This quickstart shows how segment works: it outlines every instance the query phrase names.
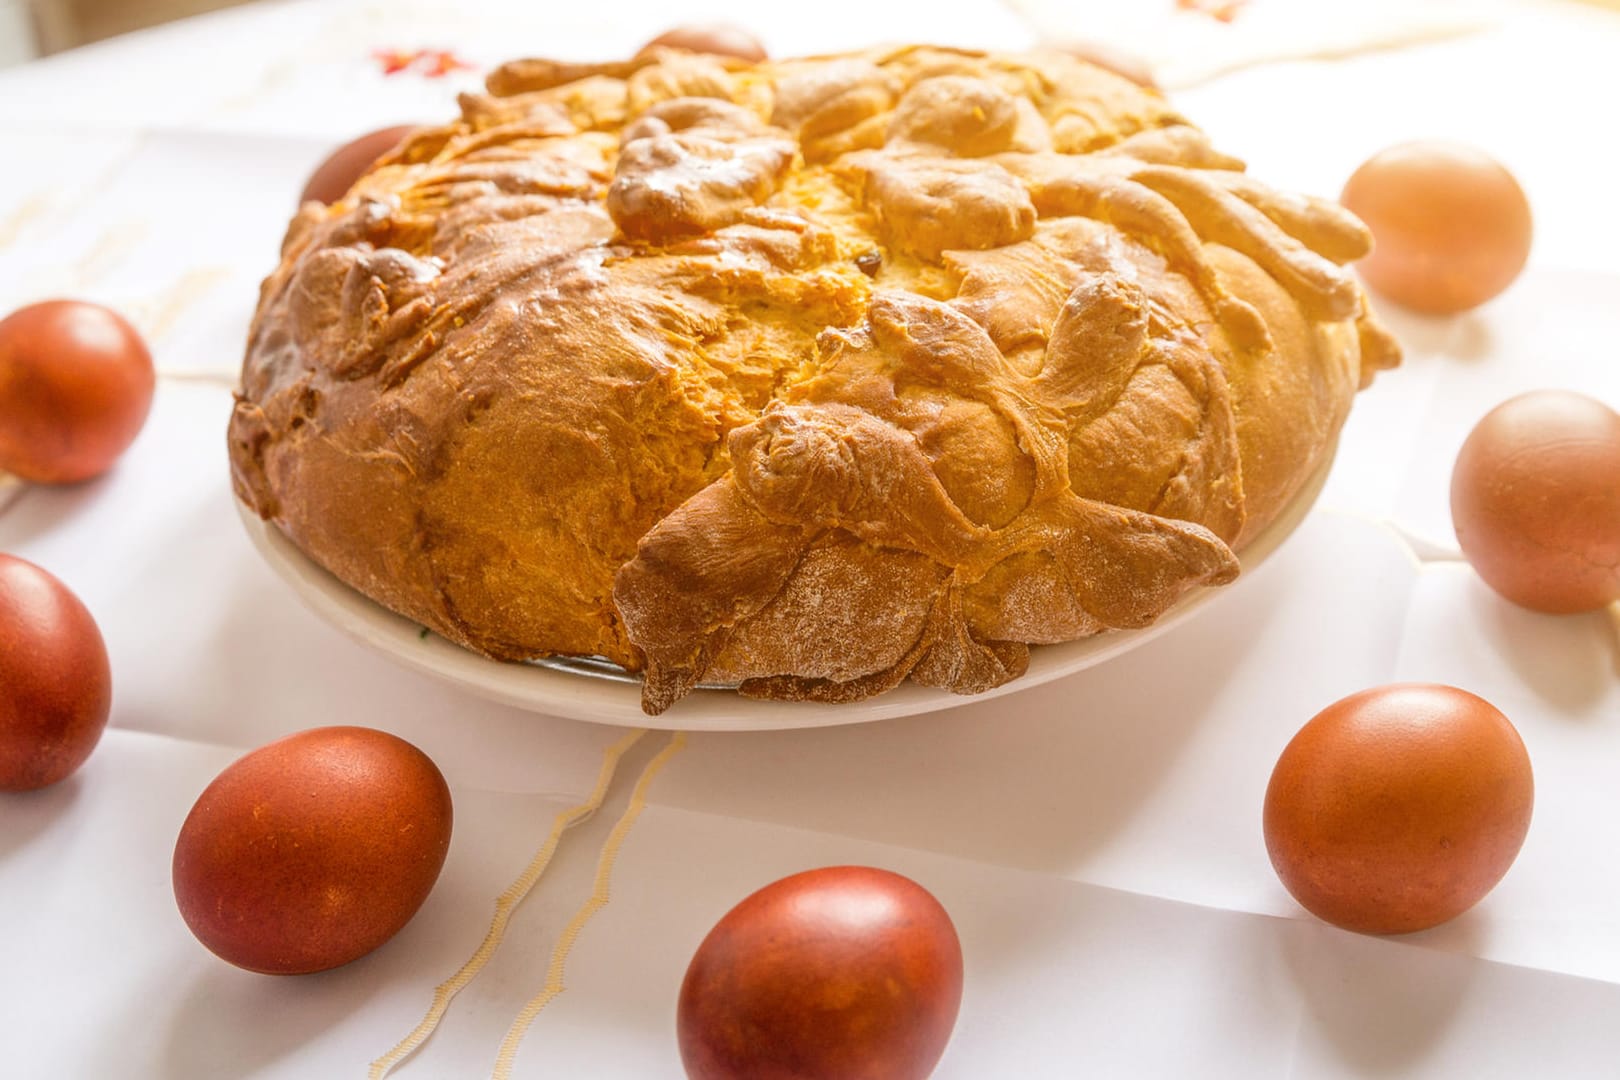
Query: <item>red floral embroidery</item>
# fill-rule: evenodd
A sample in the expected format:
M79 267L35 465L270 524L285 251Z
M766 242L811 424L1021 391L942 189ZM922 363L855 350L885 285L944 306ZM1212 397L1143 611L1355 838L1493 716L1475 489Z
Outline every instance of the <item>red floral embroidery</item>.
M1243 8L1247 6L1248 0L1176 0L1176 6L1179 10L1195 12L1206 15L1222 23L1230 23L1234 21Z
M425 78L440 78L457 71L475 70L476 66L464 60L450 50L416 50L378 49L373 52L373 58L378 61L386 77L410 71Z
M393 75L408 69L415 60L418 53L402 50L380 49L374 51L372 55L381 65L384 75Z

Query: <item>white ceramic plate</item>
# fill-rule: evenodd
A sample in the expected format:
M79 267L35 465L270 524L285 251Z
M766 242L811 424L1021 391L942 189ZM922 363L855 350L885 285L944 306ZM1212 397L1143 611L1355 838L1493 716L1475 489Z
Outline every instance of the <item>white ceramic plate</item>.
M237 503L250 538L269 564L316 614L354 638L413 670L432 675L492 700L538 712L611 725L697 730L750 730L825 726L875 720L942 710L1027 689L1104 662L1148 642L1186 620L1224 589L1193 589L1155 624L1141 629L1110 632L1074 642L1033 647L1027 674L979 696L961 696L909 683L864 702L836 705L752 700L730 690L698 689L657 718L640 711L640 680L607 663L561 659L526 663L499 663L459 647L355 591L304 555L277 529ZM1226 590L1235 588L1299 526L1316 500L1330 470L1334 447L1277 519L1247 545L1240 558L1245 573Z

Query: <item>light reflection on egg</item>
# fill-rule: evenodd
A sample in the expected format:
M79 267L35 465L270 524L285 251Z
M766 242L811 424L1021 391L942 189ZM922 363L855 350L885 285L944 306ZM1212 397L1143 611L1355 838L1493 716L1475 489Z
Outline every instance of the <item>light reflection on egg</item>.
M679 995L677 1029L683 1063L690 1080L757 1080L761 1077L883 1077L889 1080L922 1080L934 1070L954 1026L962 991L963 965L959 939L948 913L928 891L902 875L871 867L843 866L806 871L771 883L743 900L718 922L694 954Z
M387 941L411 919L431 891L448 852L453 812L448 787L434 763L412 744L385 732L359 727L325 727L301 732L253 751L226 768L200 796L180 832L173 859L173 886L182 917L199 940L218 956L238 966L267 974L299 974L329 969L359 958Z
M328 204L339 202L360 178L382 157L396 148L417 129L408 125L387 128L365 134L340 147L322 162L311 175L299 199L303 202L316 201Z
M138 331L119 314L101 305L73 300L52 300L25 306L0 321L0 469L36 483L65 484L88 480L109 470L142 430L152 404L156 378L152 358Z
M1569 391L1545 390L1521 395L1499 405L1481 420L1465 441L1454 467L1451 489L1452 520L1464 555L1487 584L1512 602L1546 613L1569 613L1592 610L1620 600L1620 414L1593 398Z
M80 600L53 574L23 559L0 553L0 791L28 791L54 784L76 771L98 744L110 716L112 690L109 657L96 621Z
M1358 263L1360 273L1371 289L1401 305L1425 314L1453 314L1474 308L1502 292L1515 280L1528 259L1532 234L1531 208L1524 192L1509 170L1481 151L1465 145L1443 142L1412 142L1394 146L1373 156L1355 171L1343 189L1340 201L1366 224L1376 240L1373 253Z
M1264 801L1263 827L1267 850L1281 881L1300 904L1323 921L1362 933L1388 934L1421 931L1454 918L1478 903L1502 878L1516 858L1530 825L1534 792L1530 760L1516 729L1500 711L1480 697L1455 687L1430 684L1397 684L1364 690L1332 704L1310 720L1287 745L1275 767Z

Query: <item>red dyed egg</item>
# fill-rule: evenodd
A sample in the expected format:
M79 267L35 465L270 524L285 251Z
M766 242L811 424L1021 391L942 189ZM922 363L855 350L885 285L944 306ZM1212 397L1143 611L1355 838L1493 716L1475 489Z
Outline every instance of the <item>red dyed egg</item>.
M1452 314L1478 306L1508 288L1524 267L1531 247L1532 221L1528 199L1510 171L1476 148L1445 142L1416 142L1397 145L1375 155L1357 169L1344 188L1340 201L1367 224L1375 239L1374 251L1357 266L1371 288L1400 304L1427 314Z
M1598 609L1620 599L1620 414L1595 399L1574 392L1546 390L1520 395L1491 410L1474 428L1459 453L1452 476L1451 509L1459 546L1483 580L1504 597L1527 608L1550 613L1571 613Z
M1407 933L1432 927L1456 917L1480 901L1508 871L1527 834L1534 800L1531 764L1517 731L1502 713L1478 696L1447 685L1403 684L1369 689L1338 701L1309 721L1286 747L1275 768L1264 801L1264 837L1273 865L1287 890L1313 915L1346 929L1375 934Z
M155 388L155 373L150 355L138 332L116 312L96 304L56 299L22 308L0 321L0 468L32 482L56 484L84 481L107 471L140 432L149 412Z
M301 202L315 201L330 204L340 201L353 186L378 160L401 144L417 127L406 125L378 130L359 137L336 150L312 173L301 195Z
M676 1023L683 1062L690 1080L919 1080L930 1075L945 1049L959 1009L963 972L960 944L949 915L929 892L905 877L880 869L844 866L814 870L786 877L749 896L722 918L695 952L681 989Z
M0 790L19 791L36 789L58 782L80 767L99 742L108 720L111 704L111 674L107 652L97 624L82 602L55 577L35 564L7 555L0 555Z
M200 942L236 966L267 974L301 974L337 967L371 952L401 930L426 900L446 859L453 823L450 792L439 770L421 750L391 734L361 727L326 727L301 732L253 751L226 768L201 795L181 828L173 859L173 886L182 917Z

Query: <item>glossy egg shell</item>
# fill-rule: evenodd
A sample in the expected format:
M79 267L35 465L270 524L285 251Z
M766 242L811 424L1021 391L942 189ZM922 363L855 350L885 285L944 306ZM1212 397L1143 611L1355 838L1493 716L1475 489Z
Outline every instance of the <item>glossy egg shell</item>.
M387 128L365 134L337 149L314 170L301 194L301 202L315 201L330 204L340 201L353 186L377 161L402 143L417 128L407 125Z
M1558 614L1595 610L1620 599L1620 414L1595 399L1567 391L1538 391L1512 398L1487 414L1467 437L1454 466L1451 488L1452 516L1460 547L1483 580L1507 599L1534 610Z
M93 617L80 600L55 576L25 560L0 554L0 790L21 791L36 789L58 782L80 767L98 744L107 723L112 702L111 671L104 641Z
M1418 931L1446 922L1477 904L1509 870L1527 834L1534 800L1530 761L1518 733L1504 715L1480 697L1454 687L1426 684L1397 684L1362 691L1338 701L1310 720L1287 746L1276 765L1264 801L1264 837L1271 861L1286 888L1304 908L1330 924L1365 933L1388 934Z
M70 300L52 300L21 308L0 322L0 468L32 482L52 484L75 483L98 476L109 469L140 432L149 413L155 387L155 371L148 349L136 330L117 313L100 305Z
M182 827L173 857L173 886L182 917L201 942L223 959L249 970L273 974L298 974L334 968L367 954L397 933L426 901L445 860L451 835L452 809L448 787L434 763L410 743L384 732L360 727L328 727L304 731L255 750L226 768L202 793Z
M1528 259L1532 236L1532 216L1527 196L1511 173L1494 159L1474 147L1447 142L1427 141L1401 144L1377 153L1356 170L1342 191L1341 203L1362 219L1374 236L1374 251L1357 264L1363 279L1378 293L1410 309L1431 314L1451 314L1474 308L1502 292L1516 279Z
M695 953L680 991L677 1026L682 1059L690 1080L917 1080L930 1074L944 1050L959 1010L963 973L960 943L948 914L930 893L904 876L869 867L832 867L791 875L747 897L720 920Z

